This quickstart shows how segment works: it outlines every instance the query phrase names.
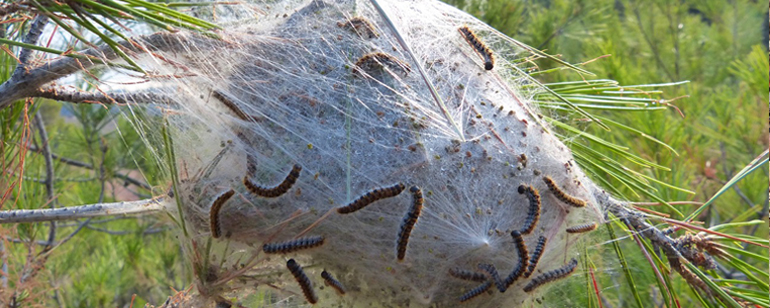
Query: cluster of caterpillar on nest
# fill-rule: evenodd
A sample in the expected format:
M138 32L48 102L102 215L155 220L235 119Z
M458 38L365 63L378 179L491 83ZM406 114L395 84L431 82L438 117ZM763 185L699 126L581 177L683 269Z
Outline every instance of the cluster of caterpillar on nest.
M410 188L413 199L412 205L406 214L400 228L396 245L396 255L398 261L403 261L406 255L410 235L420 216L424 201L422 191L417 185ZM335 209L340 214L352 214L379 200L397 196L407 188L402 182L391 186L376 188L365 193L358 198L346 205ZM260 197L269 198L277 198L288 192L299 178L302 167L295 164L281 183L272 187L266 187L256 184L247 175L243 179L243 183L248 191ZM324 236L309 236L287 241L263 244L262 249L264 254L288 254L321 246L325 243ZM212 238L218 238L222 236L221 223L219 214L223 206L235 193L234 189L229 189L215 198L211 205L209 215ZM293 258L287 262L287 267L298 282L308 302L314 304L318 301L310 279L304 272L302 268ZM321 275L326 284L335 289L339 295L345 295L345 289L340 281L336 280L331 274L324 270Z
M540 193L533 186L523 184L518 187L518 192L525 195L529 201L528 214L523 226L518 230L513 230L510 234L515 245L518 256L518 263L506 278L502 279L494 264L482 263L478 264L478 269L484 273L455 268L451 268L448 275L463 280L483 283L461 295L458 301L466 302L488 291L494 284L500 293L506 292L509 287L520 278L528 278L534 273L538 263L544 252L547 238L543 236L539 236L536 248L529 254L523 235L530 234L536 227L541 212L541 200ZM569 276L577 268L577 260L573 258L570 262L562 267L544 273L533 278L523 289L527 293L531 292L541 285ZM545 176L544 180L547 186L560 201L576 207L586 207L586 202L564 192L550 176ZM581 233L595 230L597 225L593 223L566 228L566 233Z

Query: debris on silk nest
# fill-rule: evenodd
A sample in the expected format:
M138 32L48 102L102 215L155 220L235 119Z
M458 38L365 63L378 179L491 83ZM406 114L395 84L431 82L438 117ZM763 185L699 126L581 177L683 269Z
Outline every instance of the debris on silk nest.
M572 162L570 151L542 124L530 99L538 90L509 61L531 56L530 52L500 36L488 26L449 5L431 1L380 3L415 58L399 41L386 20L368 1L285 1L262 6L228 6L217 13L229 25L214 39L192 34L169 35L153 55L142 56L138 62L161 75L185 71L189 77L151 81L151 90L176 99L173 103L158 105L167 120L179 177L178 192L168 208L175 212L179 200L188 234L187 249L196 274L201 304L263 291L298 305L317 302L318 307L516 307L529 303L548 288L549 282L580 270L575 240L584 233L568 234L567 227L580 232L603 221L603 207L594 197L602 192Z

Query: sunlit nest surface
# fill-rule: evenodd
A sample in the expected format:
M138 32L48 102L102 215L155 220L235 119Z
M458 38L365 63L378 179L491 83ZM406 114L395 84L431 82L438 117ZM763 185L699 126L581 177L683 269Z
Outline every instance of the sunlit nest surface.
M192 34L167 34L148 41L156 52L139 57L139 63L156 75L178 77L151 79L133 99L149 110L160 110L168 123L175 161L164 158L154 121L135 121L165 163L174 163L179 175L177 196L190 238L184 242L197 277L201 303L266 291L297 305L316 299L321 307L415 307L426 306L449 307L461 304L476 307L515 307L539 297L549 284L524 292L526 285L579 269L572 246L581 234L567 234L567 227L602 221L603 213L594 196L602 194L571 159L570 151L543 125L529 99L538 91L514 65L532 54L469 15L436 1L382 2L384 11L416 58L397 40L393 30L369 2L284 1L267 5L217 6L217 17L227 25L219 40ZM523 260L511 232L522 229L523 243L532 254L541 236L548 240L532 275L506 280ZM333 275L346 292L324 285L323 270ZM449 274L457 269L482 275L466 281ZM562 194L586 202L584 208L565 203ZM519 191L520 185L533 186L540 198ZM560 191L550 191L543 177L550 176ZM459 28L466 26L476 34L472 40ZM500 277L496 280L486 265L493 265ZM178 200L169 200L169 210L176 211ZM494 65L490 71L490 57L484 50L494 52ZM170 101L152 101L156 97L171 97ZM308 279L298 277L297 264ZM337 210L352 205L355 211ZM433 96L426 78L437 92Z

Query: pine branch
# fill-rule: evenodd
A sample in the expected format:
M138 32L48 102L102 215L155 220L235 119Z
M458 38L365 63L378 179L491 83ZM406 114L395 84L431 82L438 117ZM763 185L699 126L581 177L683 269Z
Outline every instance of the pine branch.
M13 210L0 212L0 224L15 223L23 223L66 220L70 220L83 218L109 216L121 216L153 213L165 210L164 198L155 198L136 201L130 201L110 203L101 203L52 209L20 210Z

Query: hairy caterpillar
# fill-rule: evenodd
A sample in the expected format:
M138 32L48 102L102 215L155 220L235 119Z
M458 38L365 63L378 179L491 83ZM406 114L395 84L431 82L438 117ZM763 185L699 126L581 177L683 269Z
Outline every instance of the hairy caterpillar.
M465 302L485 292L490 289L492 282L488 281L471 290L464 294L459 298L460 302Z
M558 199L565 203L574 207L585 207L587 203L582 200L569 195L562 190L561 189L550 176L544 176L544 181L548 187L554 194Z
M478 268L488 273L494 282L495 286L496 286L500 293L504 293L507 289L508 286L505 281L502 280L499 274L494 265L490 264L485 264L481 263L483 264L478 264Z
M294 185L298 178L303 167L295 164L289 173L283 181L278 185L274 187L263 187L253 183L246 175L243 180L244 185L253 193L256 195L267 198L273 198L281 196L285 193Z
M423 204L423 195L421 189L416 186L411 186L410 191L413 195L413 203L411 208L405 217L401 225L397 245L397 258L400 262L404 259L410 234L418 220L422 210Z
M467 41L482 58L484 62L484 68L487 70L492 70L494 67L494 56L491 51L476 35L472 30L466 26L462 26L457 30L462 34L463 38Z
M577 259L573 258L568 264L560 268L545 273L531 280L529 284L524 287L524 292L531 292L536 288L546 283L554 281L565 277L572 273L576 269L577 265Z
M463 270L459 268L451 268L449 271L450 276L460 279L465 280L478 282L482 282L487 280L487 278L484 274L472 271Z
M543 236L540 236L537 245L535 249L531 255L528 267L524 274L524 278L529 278L534 271L544 251L545 246L547 241L547 238Z
M220 223L219 218L219 212L224 203L228 200L234 195L235 191L231 189L219 195L213 202L211 206L210 213L210 225L211 233L213 238L219 238L221 235Z
M346 214L354 212L359 210L372 203L381 199L393 197L398 195L405 189L405 185L403 183L399 183L392 186L379 188L371 190L349 204L343 207L337 208L337 212L341 214Z
M325 240L323 236L311 236L283 242L273 243L267 243L263 245L263 252L268 254L279 253L284 254L294 252L299 250L308 249L316 247L323 245L324 241Z
M246 121L253 119L253 117L249 116L234 103L232 99L225 94L218 90L212 91L212 96L220 101L227 107L237 115L241 120Z
M304 272L301 266L293 259L289 259L286 263L287 267L295 278L302 290L304 295L309 303L313 304L317 303L318 298L313 289L312 283Z
M393 56L386 53L380 52L373 52L375 53L370 53L363 56L355 63L355 66L366 71L372 71L376 69L381 68L385 65L394 70L402 71L405 76L411 71L411 67L406 63ZM353 71L358 71L357 69Z
M523 228L519 232L522 234L527 234L531 233L534 229L540 217L541 203L539 192L536 189L529 185L520 185L518 188L518 192L522 194L526 193L530 204L529 208L528 215Z
M321 274L321 275L325 282L325 284L333 288L337 291L339 295L343 295L345 294L345 290L341 283L325 270L323 270Z
M598 224L594 223L590 223L588 224L583 224L567 228L566 231L568 233L583 233L592 231L596 229Z
M368 36L368 38L374 38L379 36L375 29L373 25L369 20L364 17L357 16L350 19L345 22L338 22L337 25L339 27L343 27L347 29L355 31L357 33L362 33L362 32Z
M514 283L525 271L529 263L529 255L528 250L522 236L520 232L515 230L511 232L511 234L517 249L517 253L519 258L519 261L515 269L508 276L505 281L507 287Z

